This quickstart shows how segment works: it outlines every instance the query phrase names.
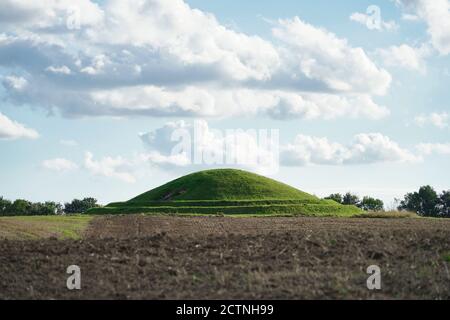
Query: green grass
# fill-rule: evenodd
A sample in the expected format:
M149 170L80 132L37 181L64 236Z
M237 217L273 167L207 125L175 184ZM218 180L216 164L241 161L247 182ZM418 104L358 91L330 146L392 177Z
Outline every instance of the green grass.
M3 238L18 240L28 240L54 237L60 239L80 239L87 226L93 217L85 215L77 215L75 216L26 216L0 217L0 239Z
M450 264L450 253L448 253L443 256L444 261L449 262Z
M350 216L361 213L358 208L351 206L345 206L321 204L309 204L287 205L278 205L266 205L262 206L258 205L246 206L219 206L215 207L189 206L182 206L166 207L162 206L148 207L131 206L127 207L106 207L93 209L88 212L91 214L136 214L140 213L171 214L186 214L193 213L203 215L253 215L284 215L288 214L292 216L296 215L317 216Z
M390 211L386 211L388 212L368 212L360 214L353 216L356 218L372 218L377 219L375 218L384 219L389 219L410 218L421 218L416 213L410 212Z
M153 201L208 200L270 200L274 199L283 200L318 200L313 196L287 185L271 179L241 170L225 169L218 170L209 170L195 173L182 177L138 196L130 200L130 202L149 202Z
M362 213L362 211L354 206L343 206L331 200L323 200L287 185L271 179L241 170L226 169L210 170L194 173L180 178L142 194L126 202L111 203L105 207L88 210L89 214L160 214L193 215L274 216L338 216L347 217Z

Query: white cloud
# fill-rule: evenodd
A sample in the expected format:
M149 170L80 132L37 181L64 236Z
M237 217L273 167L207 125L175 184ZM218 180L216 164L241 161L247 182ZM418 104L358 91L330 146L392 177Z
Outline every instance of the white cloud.
M450 117L448 113L447 112L437 113L435 112L428 115L423 115L423 114L416 117L415 117L414 121L417 125L422 127L428 125L428 124L436 127L442 129L449 127L449 123Z
M248 111L253 115L267 115L283 118L282 108L294 111L293 116L310 118L325 117L330 114L360 116L387 114L386 109L373 103L373 96L385 94L390 86L391 76L387 71L376 66L361 48L352 47L347 41L326 30L310 25L297 17L279 21L272 29L277 41L267 41L257 36L236 32L219 23L213 15L190 7L181 0L146 0L135 3L113 0L100 5L84 0L77 4L81 10L81 28L74 31L67 27L67 13L72 6L72 2L46 0L39 4L8 0L0 5L16 18L2 20L4 33L0 35L0 65L10 73L18 71L28 83L27 89L19 93L9 84L7 98L15 104L39 105L67 116L127 115L220 117L243 114ZM269 96L270 102L261 106L249 100L250 95L260 100ZM336 109L325 105L326 100L336 102ZM219 102L224 97L230 104Z
M440 155L450 155L450 143L423 143L416 146L417 150L421 153L425 155L437 154Z
M379 133L364 133L355 135L351 143L346 145L331 141L327 138L302 135L298 135L292 143L280 143L279 148L262 148L248 132L236 139L239 143L233 148L229 149L225 148L227 141L220 133L208 126L207 122L201 120L195 134L193 126L183 121L168 123L161 128L140 136L145 145L152 151L166 156L173 155L174 147L180 142L171 138L181 136L172 134L175 132L186 132L192 137L191 144L200 152L211 154L218 154L219 158L228 157L234 158L238 152L247 151L248 158L267 158L271 156L273 161L278 161L278 155L270 155L269 151L276 152L280 151L280 164L284 166L328 165L341 165L364 164L388 162L413 162L422 161L421 157L406 149L401 147L389 138ZM248 166L253 170L262 170L265 166ZM185 155L188 159L192 159L192 150ZM274 165L269 160L266 169ZM244 143L247 136L249 144Z
M73 18L79 19L80 27L85 27L98 24L103 18L103 12L97 4L88 0L77 0L75 4L72 0L42 0L38 1L16 0L2 0L0 3L0 24L4 28L21 28L25 29L29 28L47 31L52 31L58 28L67 28L67 20Z
M148 133L140 134L140 138L150 152L142 155L140 159L144 159L154 165L160 165L176 167L202 167L215 166L241 167L261 173L271 174L278 169L278 136L271 136L272 132L263 135L255 130L231 130L222 131L211 128L205 120L198 120L193 124L180 121L167 123L162 127Z
M418 15L404 13L403 15L402 13L402 20L415 22L421 19L417 16Z
M5 76L3 79L3 86L8 89L8 88L13 90L16 91L21 91L27 86L28 82L25 78L21 77L13 76Z
M303 135L298 135L292 143L285 145L281 148L281 164L288 166L323 165L338 165L365 164L385 162L415 162L421 159L414 155L409 151L400 147L397 143L379 133L357 134L351 143L347 145L329 141L328 138L314 137Z
M64 65L60 67L50 66L46 69L47 71L58 74L63 74L67 75L71 74L71 69Z
M194 124L183 121L168 122L163 126L147 133L143 133L139 135L147 150L128 158L119 156L115 157L106 156L96 161L92 153L86 151L83 168L92 174L116 179L129 183L134 183L137 179L135 172L147 166L151 167L171 169L179 168L192 170L218 166L238 167L268 175L277 172L279 165L294 167L313 165L359 165L390 162L397 163L414 163L422 161L424 156L434 154L450 154L450 144L421 144L416 146L414 151L403 148L395 141L379 133L363 133L355 135L350 143L344 144L331 141L325 137L317 137L298 134L292 143L279 143L278 139L265 141L263 144L261 138L255 130L217 130L210 127L206 121L198 120ZM44 167L61 171L79 167L69 160L61 159L52 159L44 162Z
M398 46L392 46L388 48L384 49L380 49L376 50L376 54L380 56L386 66L395 67L399 67L412 70L418 71L422 73L426 71L426 64L425 59L430 53L428 46L424 46L417 48L412 47L406 44L402 44Z
M386 107L376 104L369 95L354 94L340 95L325 93L294 93L277 90L223 89L219 90L212 88L187 87L181 90L172 90L149 86L136 87L112 90L106 90L96 91L91 94L92 104L101 110L108 109L110 114L129 114L161 116L192 116L211 117L252 116L263 115L278 119L288 119L295 118L314 119L318 118L329 119L343 117L379 119L388 115L389 111Z
M67 159L63 158L56 158L54 159L45 160L42 162L42 166L47 169L56 171L61 172L74 170L78 168L78 166L73 162Z
M165 123L163 126L152 131L147 132L139 134L140 139L148 149L157 151L167 155L171 154L173 148L175 144L175 139L180 139L173 133L177 132L181 133L183 132L191 134L192 129L192 125L182 120L178 121L173 121Z
M238 80L254 79L259 80L267 80L278 66L279 58L275 48L268 42L256 36L248 36L229 29L219 23L213 15L190 7L181 0L175 0L169 1L159 0L157 1L142 1L138 3L130 3L122 1L111 1L105 8L107 14L105 28L98 35L101 42L105 38L110 42L115 44L126 45L130 44L147 46L162 53L166 58L173 59L175 64L205 66L212 71L227 78Z
M10 119L1 113L0 114L0 139L12 139L10 140L22 138L35 139L39 137L39 134L35 130L25 127L24 125Z
M274 36L284 42L287 46L286 50L282 50L283 55L290 72L289 77L294 78L303 74L309 79L324 83L328 89L340 92L361 92L381 95L386 93L391 81L391 76L386 70L380 69L370 60L362 48L351 47L346 39L339 38L334 34L324 29L317 28L295 17L294 19L280 20L278 26L273 29Z
M374 20L375 17L364 13L355 12L350 15L350 20L356 22L357 22L365 26L369 29L374 29L380 31L391 31L396 30L399 28L398 24L394 21L385 21L380 18L378 21Z
M132 183L136 182L136 177L129 171L133 164L127 160L119 156L117 157L104 157L100 160L94 160L93 154L89 152L85 152L84 166L88 171L94 175L104 176L117 179L128 183Z
M89 74L90 75L95 75L101 73L106 65L110 63L110 61L108 57L104 54L102 54L95 56L92 60L91 65L88 66L81 69L80 72Z
M164 155L158 152L154 151L147 153L143 153L139 155L139 159L143 162L149 163L155 166L167 166L184 167L191 164L191 159L189 159L185 153L176 154L170 155Z
M431 38L431 42L434 47L440 54L445 55L450 54L450 0L435 0L431 1L427 0L396 0L396 3L400 5L409 15L411 12L426 23L428 27L427 31Z
M101 176L119 180L128 183L136 183L138 172L146 169L145 165L149 165L155 167L183 167L190 164L189 160L184 154L170 155L164 155L158 152L151 151L149 152L143 152L127 158L127 157L118 156L114 157L110 156L104 156L97 160L94 159L94 155L90 152L85 152L84 162L80 166L73 161L63 158L58 158L45 160L41 164L45 169L61 172L71 171L80 168L85 170L95 176Z
M332 119L340 117L354 118L358 118L362 117L370 119L380 119L385 117L391 113L385 106L379 105L373 101L371 97L367 95L348 95L316 94L312 93L306 94L297 94L278 92L278 93L262 95L260 99L265 96L264 102L269 105L263 110L272 117L278 119L290 119L295 118L314 119L318 118L327 119ZM271 100L273 104L268 104Z

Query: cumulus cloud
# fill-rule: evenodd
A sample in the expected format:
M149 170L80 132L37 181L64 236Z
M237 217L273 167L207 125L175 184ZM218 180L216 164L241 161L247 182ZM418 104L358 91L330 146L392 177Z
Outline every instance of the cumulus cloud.
M168 122L162 127L150 132L141 134L140 137L146 147L150 152L141 156L154 165L175 166L179 167L194 166L198 167L219 166L239 167L249 169L257 172L269 174L278 169L278 132L271 131L261 132L254 130L231 129L223 131L211 128L205 120L197 120L192 124L184 121Z
M405 13L403 13L402 16L402 20L415 22L420 20L420 19L417 15Z
M386 31L390 31L397 30L399 26L398 25L395 21L385 21L381 19L381 15L378 17L374 16L372 11L371 14L362 13L358 12L355 12L350 15L350 20L361 24L365 26L369 29L371 30ZM376 20L373 19L376 18Z
M82 168L94 175L107 177L134 184L138 177L137 172L144 168L157 168L191 170L225 166L242 168L267 175L277 173L279 166L296 167L314 165L363 165L379 163L415 163L423 161L424 156L435 154L450 155L450 144L424 143L417 145L412 151L402 147L390 138L379 133L363 133L355 135L349 143L345 144L332 141L328 138L298 134L292 142L280 143L277 130L263 133L252 130L233 129L219 130L210 127L206 121L199 120L192 122L178 121L168 122L161 127L139 135L146 150L130 157L114 156L104 156L96 160L91 152L86 152ZM57 158L42 163L49 169L62 171L78 168L76 164L68 160Z
M307 23L297 17L278 21L272 31L276 41L265 40L260 37L234 31L219 23L213 15L191 7L181 0L147 0L134 3L112 0L99 5L86 0L78 2L46 0L38 3L8 0L0 4L14 19L6 18L1 21L4 33L0 34L0 61L5 77L21 77L24 81L11 79L2 81L9 100L16 104L29 104L42 106L68 117L75 116L121 115L216 117L245 114L271 116L279 118L294 116L307 118L326 117L330 114L364 116L386 114L386 109L373 101L373 96L386 94L392 78L389 73L375 64L361 48L353 47L344 39L326 30ZM67 26L74 7L81 10L80 29L73 30ZM325 113L334 107L324 106L326 100L336 102L336 109ZM270 102L259 105L248 98L253 97L259 101L269 98ZM294 113L284 115L282 109ZM19 92L24 85L28 88Z
M66 74L67 75L71 74L71 70L66 66L64 65L60 67L51 66L46 69L48 71L54 73Z
M431 1L427 0L395 0L409 15L413 14L426 23L428 27L427 31L431 38L431 42L434 47L440 54L445 55L450 54L450 0L435 0Z
M77 19L80 27L92 26L98 24L103 18L103 12L97 4L88 0L77 0L76 5L70 0L43 0L37 1L15 0L2 0L0 4L0 24L2 28L7 30L13 27L26 29L30 28L48 32L55 31L59 28L66 28L70 19Z
M450 155L450 143L421 143L416 147L419 152L425 155L437 154L440 155Z
M96 160L92 152L85 152L84 160L79 164L65 158L57 158L45 160L41 163L43 168L59 172L66 172L78 169L84 170L94 176L100 176L114 179L129 183L135 183L139 172L144 168L149 168L149 165L153 167L182 167L188 164L188 159L182 154L166 156L158 152L149 151L151 152L144 152L127 157L121 156L104 156Z
M22 124L10 119L1 113L0 114L0 139L9 139L13 140L22 138L35 139L39 137L39 134L34 130L26 127Z
M409 151L401 147L389 138L379 133L371 133L367 134L363 133L355 136L350 144L346 145L330 141L326 138L322 137L314 137L303 135L298 135L292 143L282 146L280 159L282 165L291 166L320 165L338 165L367 164L385 162L415 162L421 159Z
M162 127L156 129L151 131L139 134L140 139L144 144L147 149L151 150L155 150L164 154L170 155L175 145L181 134L185 134L187 135L191 134L192 128L192 124L189 123L182 120L178 121L173 121L165 123Z
M79 167L75 163L67 159L63 158L54 158L56 159L51 159L45 160L42 162L42 166L47 169L50 170L59 171L57 172L71 171L76 169Z
M3 86L7 89L10 89L16 91L21 91L26 87L28 83L26 79L22 77L19 77L11 75L12 76L6 76L4 77L2 82Z
M256 116L261 115L283 120L295 118L312 119L320 118L329 119L346 116L355 118L362 117L373 119L379 119L388 115L389 111L386 107L375 103L370 95L358 94L340 95L325 93L294 93L277 90L270 91L243 89L222 89L189 87L179 90L172 90L149 86L136 87L113 90L102 90L91 93L91 97L97 109L106 110L112 115L128 114L158 116L182 116L191 117L198 116L205 117Z
M136 177L129 170L134 166L131 162L124 158L120 156L116 157L104 157L99 160L95 160L93 154L90 152L86 152L84 160L84 166L91 174L95 175L108 177L117 179L128 183L132 183L136 182Z
M429 56L430 50L427 46L417 47L419 48L412 47L406 44L402 44L398 46L390 46L389 48L376 50L376 54L380 56L386 66L394 67L398 67L421 72L426 72L426 65L425 58Z
M423 114L416 117L415 117L414 121L416 125L423 127L427 125L431 125L436 127L442 129L449 127L449 121L450 117L448 113L446 112L438 113L434 112L428 115Z
M187 156L187 154L183 153L176 154L170 155L164 155L157 151L153 151L148 153L143 153L139 155L139 160L143 163L147 162L154 166L165 167L184 167L191 164L191 160Z
M303 75L312 81L317 81L332 90L343 92L361 92L375 94L385 94L391 82L391 76L387 71L379 68L371 61L362 48L357 48L350 46L347 40L338 37L333 33L321 28L317 28L296 17L292 19L279 20L279 25L273 29L273 35L284 42L287 47L281 52L287 62L286 64L290 71L289 75L292 80Z
M201 152L218 155L218 159L229 158L236 159L237 150L247 150L247 156L258 158L258 154L262 159L271 157L273 166L273 161L279 162L283 166L330 165L343 165L366 164L388 162L417 162L423 160L413 152L401 147L388 137L378 133L364 133L355 135L349 144L343 144L331 141L327 138L310 136L300 134L290 143L279 143L278 148L262 148L257 139L252 140L250 132L245 133L237 139L239 143L232 149L226 149L227 140L203 121L197 122L198 127L194 133L194 125L181 121L168 123L160 128L140 136L147 148L163 155L174 155L173 150L181 151L175 147L180 143L178 138L187 133L191 138L188 145L193 147L182 155L191 160L187 165L193 165L193 148L196 148ZM250 137L250 144L244 143L243 138Z

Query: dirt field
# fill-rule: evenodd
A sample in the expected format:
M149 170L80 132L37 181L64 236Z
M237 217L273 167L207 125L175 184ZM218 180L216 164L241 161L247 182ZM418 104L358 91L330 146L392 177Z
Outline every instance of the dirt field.
M0 240L0 299L48 299L52 298L123 299L299 299L401 299L405 298L450 299L450 220L410 219L258 218L228 218L208 217L190 218L134 216L96 218L87 229L83 240L54 240L22 241ZM382 291L369 291L366 286L366 267L374 264L380 266L382 274ZM66 287L66 267L73 264L80 266L82 275L82 290L69 291Z

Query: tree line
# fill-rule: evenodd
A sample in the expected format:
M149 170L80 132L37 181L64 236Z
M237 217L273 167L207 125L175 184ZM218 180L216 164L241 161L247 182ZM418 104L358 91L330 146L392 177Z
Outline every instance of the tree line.
M48 215L75 214L80 214L84 213L91 208L98 207L97 199L93 198L75 199L70 202L63 204L51 201L43 202L33 202L22 199L18 199L13 202L0 196L0 216L25 216Z
M439 195L430 185L421 187L418 192L408 193L405 195L403 199L395 199L399 204L396 209L402 211L410 211L416 213L421 216L428 217L435 217L450 218L450 190L443 191ZM333 200L344 205L354 205L366 211L384 211L384 205L383 201L369 196L365 196L361 199L356 195L349 192L343 195L338 193L332 194L324 199Z
M384 211L384 204L382 200L374 198L369 196L364 196L362 200L356 195L349 192L345 193L347 194L342 195L338 193L332 194L324 199L333 200L341 204L346 205L354 205L366 211Z
M63 204L49 201L45 202L33 202L21 199L13 201L8 200L0 196L0 216L16 216L47 215L70 214L81 214L92 208L101 207L95 198L88 197L81 200L75 199L70 202ZM399 204L397 208L400 211L409 211L414 212L421 216L430 217L435 217L450 218L450 190L443 191L439 194L430 186L423 186L417 192L407 193L403 199L396 199ZM348 192L343 195L338 193L332 194L324 199L333 200L344 205L354 205L366 211L384 211L384 204L382 200L368 196L364 196L361 200L357 195Z

